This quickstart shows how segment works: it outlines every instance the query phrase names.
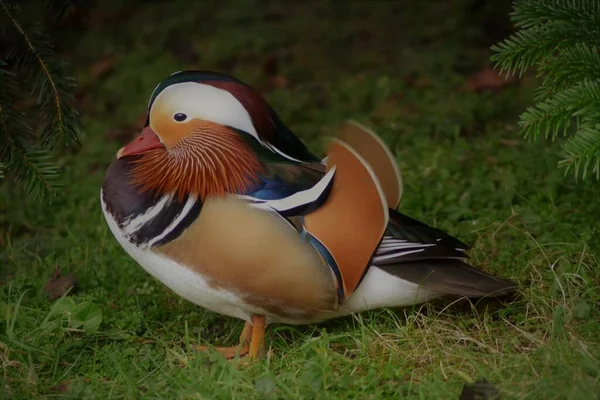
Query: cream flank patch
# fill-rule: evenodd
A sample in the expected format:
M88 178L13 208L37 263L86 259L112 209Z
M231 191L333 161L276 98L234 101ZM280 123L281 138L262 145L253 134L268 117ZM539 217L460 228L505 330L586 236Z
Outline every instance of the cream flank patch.
M178 238L159 246L153 250L197 272L207 279L212 286L239 294L248 304L270 311L268 315L313 313L323 310L335 310L338 303L336 281L331 270L314 249L297 234L279 215L254 208L244 201L233 195L222 198L207 198L199 216Z

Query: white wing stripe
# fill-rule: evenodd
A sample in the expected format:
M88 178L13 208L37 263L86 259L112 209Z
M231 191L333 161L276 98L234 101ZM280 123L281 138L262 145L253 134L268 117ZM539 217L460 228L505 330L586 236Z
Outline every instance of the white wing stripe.
M382 252L387 252L395 250L407 249L408 248L425 248L433 246L435 246L435 244L422 244L406 243L408 244L404 244L395 246L390 246L384 247L380 246L379 249Z
M415 249L417 250L413 250L402 252L389 254L378 256L373 257L372 262L375 263L383 261L390 259L404 256L410 254L421 252L425 250L426 249Z
M297 192L285 198L272 200L267 200L259 199L251 196L241 195L237 197L254 202L253 207L264 209L271 209L282 212L317 201L322 194L329 186L335 174L336 167L334 166L328 172L316 185L306 190Z
M383 242L383 240L380 246L382 248L389 247L393 247L399 245L419 245L423 243L410 243L404 240L398 240L398 241L391 242L393 241Z
M275 152L280 155L290 160L300 163L306 163L303 161L299 160L284 153L278 149L273 145L267 142L262 142L261 140L261 142L264 146L270 150Z

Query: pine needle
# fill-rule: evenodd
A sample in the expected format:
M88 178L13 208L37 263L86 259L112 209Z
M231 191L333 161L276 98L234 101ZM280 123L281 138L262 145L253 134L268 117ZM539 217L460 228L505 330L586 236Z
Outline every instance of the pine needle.
M522 0L514 2L514 10L510 17L519 30L504 41L491 47L495 54L490 58L500 70L510 75L518 74L520 78L531 67L536 67L538 76L543 77L543 82L535 92L536 105L527 109L521 116L519 123L522 133L530 139L542 135L553 140L560 134L565 136L572 135L563 147L564 157L558 165L585 179L590 171L599 179L600 172L600 3L596 0Z

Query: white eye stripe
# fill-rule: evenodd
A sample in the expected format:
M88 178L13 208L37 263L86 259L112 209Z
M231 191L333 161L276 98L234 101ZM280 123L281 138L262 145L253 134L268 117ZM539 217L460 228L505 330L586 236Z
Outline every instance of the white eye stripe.
M158 94L151 108L159 107L173 117L177 113L183 113L191 119L199 119L233 127L246 132L258 139L258 135L250 115L243 105L229 91L209 85L196 82L184 82L174 84L166 88Z

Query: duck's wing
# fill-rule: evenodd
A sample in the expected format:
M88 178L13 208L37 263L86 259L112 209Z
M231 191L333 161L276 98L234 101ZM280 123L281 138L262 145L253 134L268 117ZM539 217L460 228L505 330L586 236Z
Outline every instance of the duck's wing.
M372 264L390 274L410 282L444 293L468 297L481 297L485 296L494 297L509 294L518 286L512 281L495 277L473 267L466 263L468 246L459 240L442 231L394 211L390 211L390 222L381 243L372 260Z
M403 185L402 176L397 161L384 141L373 131L369 128L353 120L348 120L342 126L338 135L338 138L349 145L354 149L369 163L378 179L385 194L389 209L397 209L401 201L403 190Z
M470 297L497 296L511 292L516 286L513 282L491 276L465 263L469 246L445 232L390 209L381 213L378 204L386 204L387 200L369 165L360 155L344 142L339 141L333 151L328 152L328 170L318 163L267 162L263 182L247 197L255 206L275 213L313 245L335 274L338 281L338 296L340 300L351 295L361 281L370 266L374 266L403 279L445 293ZM386 222L383 238L374 227L364 228L382 215L380 228ZM370 203L373 211L365 212ZM369 248L376 248L375 253L369 253ZM363 216L366 220L361 220L356 216Z
M369 266L369 262L381 239L388 223L389 216L386 198L374 172L366 161L348 145L339 140L334 140L329 148L327 171L323 174L323 167L316 164L283 162L264 162L266 172L260 178L261 183L249 191L239 196L250 202L252 206L275 213L294 227L305 240L311 243L327 263L337 277L342 298L350 295L355 289Z
M411 218L396 211L389 210L390 219L384 237L372 260L375 265L395 264L401 262L429 259L459 259L468 258L469 246L443 231Z
M335 169L336 173L334 185L326 203L305 217L305 230L319 241L332 255L340 271L345 297L353 293L368 268L370 259L377 248L387 226L389 218L389 213L385 195L374 172L370 166L351 146L340 140L334 140L328 152L328 171Z

